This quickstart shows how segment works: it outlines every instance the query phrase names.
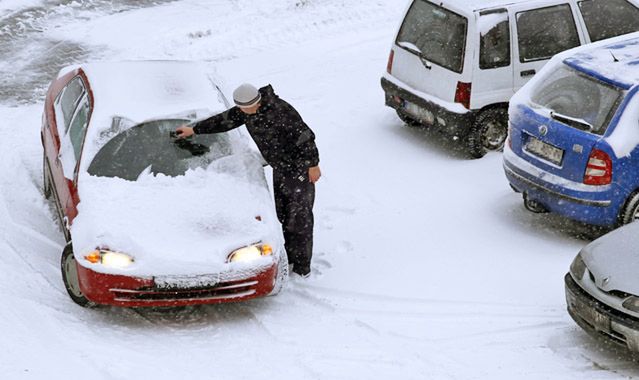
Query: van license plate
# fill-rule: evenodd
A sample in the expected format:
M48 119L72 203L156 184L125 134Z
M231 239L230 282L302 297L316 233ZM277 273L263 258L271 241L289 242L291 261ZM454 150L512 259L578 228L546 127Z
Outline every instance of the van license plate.
M419 120L428 124L433 124L435 120L435 116L432 112L421 107L413 103L404 100L404 104L403 108L410 114Z
M526 144L525 149L528 152L534 155L549 161L555 165L560 166L562 162L563 158L564 152L563 150L546 143L534 137L530 136Z

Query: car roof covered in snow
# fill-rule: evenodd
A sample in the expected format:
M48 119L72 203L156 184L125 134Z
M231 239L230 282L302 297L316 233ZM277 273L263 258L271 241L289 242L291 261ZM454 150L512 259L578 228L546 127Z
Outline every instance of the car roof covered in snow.
M119 133L137 124L150 120L174 118L201 118L227 109L227 102L213 81L213 76L207 72L203 64L189 61L126 61L124 62L103 62L83 64L79 66L88 79L93 96L93 109L83 151L83 157L81 165L85 169L99 150L115 133ZM129 121L125 124L113 122L118 119Z
M592 45L588 45L572 50L572 53L563 60L565 64L573 68L614 86L627 90L639 84L639 32L628 35L597 43Z
M456 0L434 1L431 0L431 2L439 4L450 5L455 7L459 9L463 9L469 11L475 11L492 8L499 7L505 7L511 5L522 3L526 3L530 4L541 3L541 4L546 3L550 4L555 3L551 0Z

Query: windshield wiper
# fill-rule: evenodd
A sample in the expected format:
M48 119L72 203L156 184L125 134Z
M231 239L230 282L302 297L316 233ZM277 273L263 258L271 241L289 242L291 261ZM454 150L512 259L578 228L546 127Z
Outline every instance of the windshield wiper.
M594 129L593 125L582 119L572 117L555 112L556 111L551 111L550 116L554 119L560 122L564 123L568 125L584 131L590 132Z

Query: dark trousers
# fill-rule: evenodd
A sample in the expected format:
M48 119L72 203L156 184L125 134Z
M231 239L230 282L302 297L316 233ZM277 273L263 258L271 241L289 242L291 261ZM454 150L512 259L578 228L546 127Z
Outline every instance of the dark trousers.
M314 225L313 208L315 197L315 185L310 182L307 171L300 174L295 174L273 171L274 194L277 214L282 225L286 251L289 263L294 265L294 273L305 274L310 271L313 243L313 229Z

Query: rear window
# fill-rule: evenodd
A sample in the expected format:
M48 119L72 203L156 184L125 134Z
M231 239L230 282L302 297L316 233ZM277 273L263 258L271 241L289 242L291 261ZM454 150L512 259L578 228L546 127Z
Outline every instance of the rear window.
M625 0L586 0L579 2L579 7L587 27L590 38L593 42L637 31L639 31L639 8Z
M604 134L610 121L617 109L622 96L622 90L604 83L570 68L563 64L560 69L555 71L542 81L542 85L532 92L531 101L533 107L547 109L555 114L555 119L563 122L568 125L574 126L578 125L578 129L583 129L598 135ZM586 124L591 125L587 129Z
M397 45L406 49L426 60L460 74L463 70L463 66L468 22L466 18L441 7L423 0L415 0L411 6L401 27L396 41Z
M520 59L521 63L548 59L558 53L580 45L580 42L576 26L570 5L564 4L550 7L521 12L517 14L517 21L518 39Z

